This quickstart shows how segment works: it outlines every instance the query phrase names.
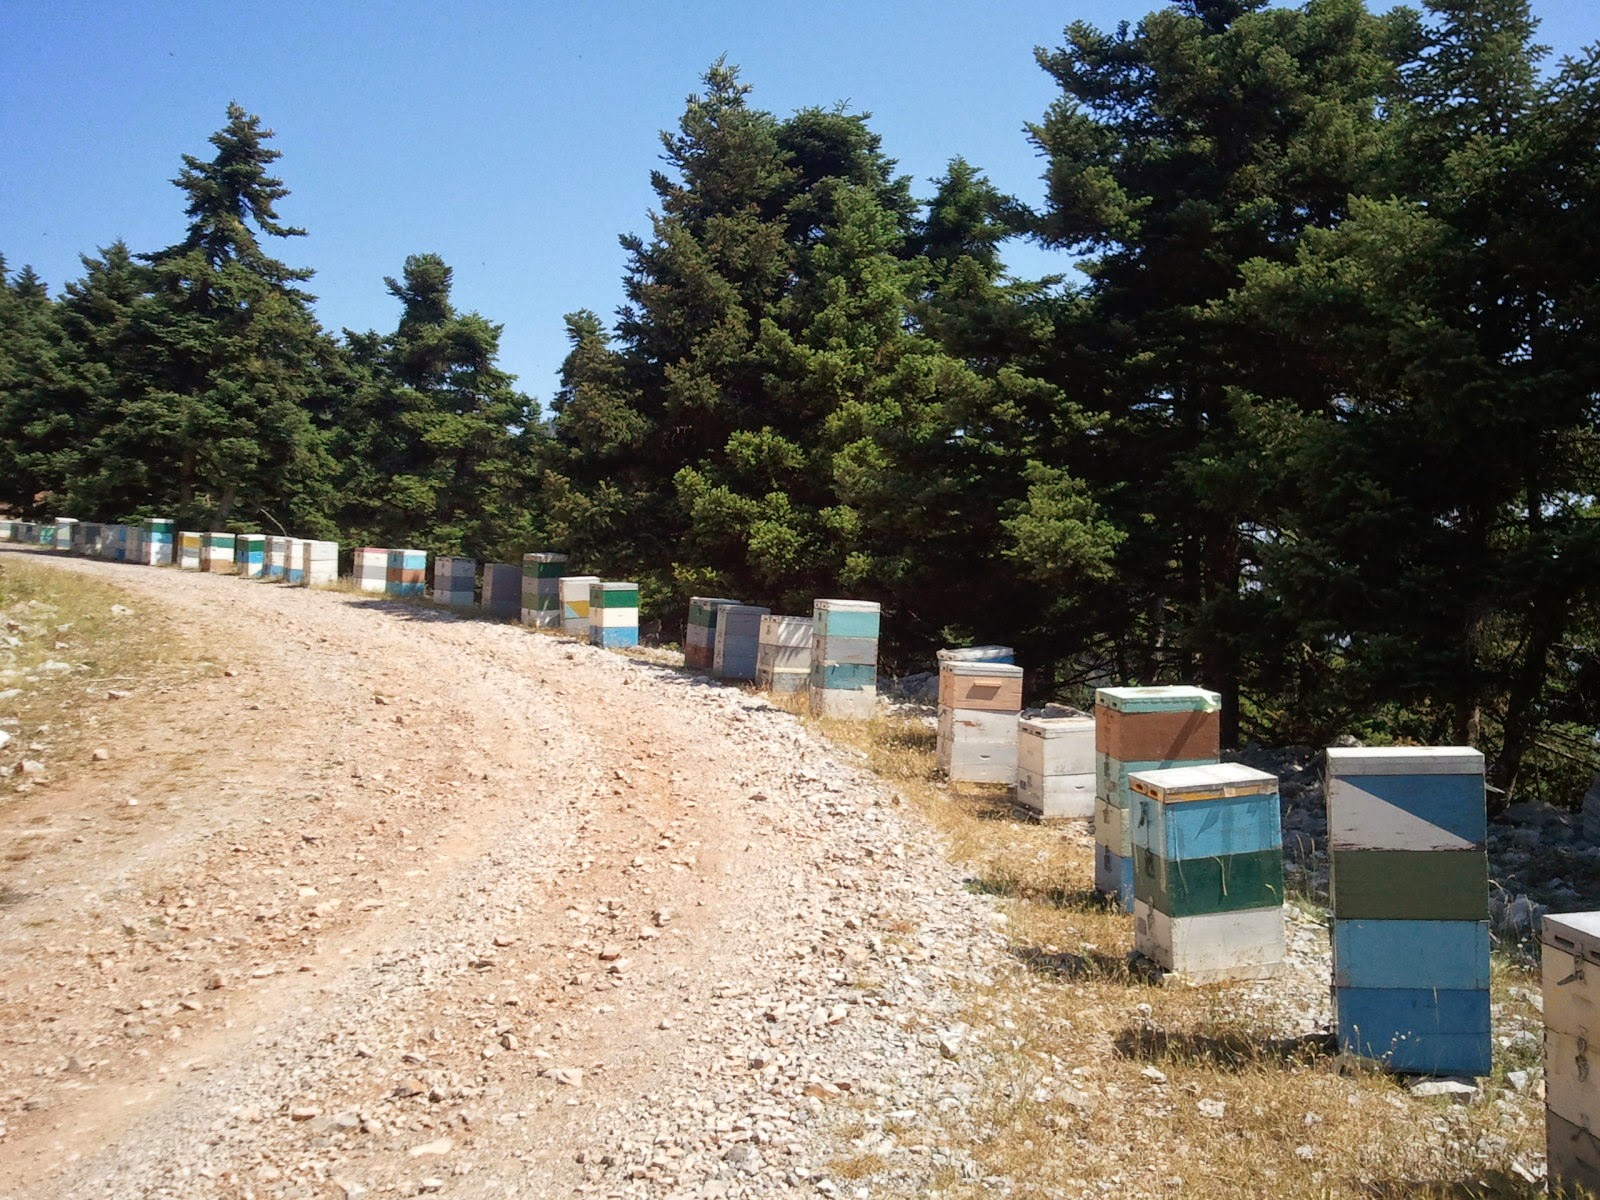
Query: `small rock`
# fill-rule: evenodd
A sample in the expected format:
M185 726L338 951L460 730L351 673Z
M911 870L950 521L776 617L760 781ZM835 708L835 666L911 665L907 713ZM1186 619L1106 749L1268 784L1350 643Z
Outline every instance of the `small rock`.
M1212 1119L1222 1119L1226 1112L1226 1103L1219 1099L1199 1099L1197 1107L1202 1115Z
M1146 1066L1141 1071L1141 1075L1145 1078L1157 1084L1165 1084L1167 1081L1167 1076L1161 1071L1153 1066Z
M109 752L104 748L97 748L92 751L91 757L93 761L102 762L109 760Z
M29 776L36 776L44 774L46 769L44 764L36 760L28 760L26 759L21 762L20 767L22 774Z
M1444 1097L1456 1104L1469 1103L1480 1095L1478 1086L1460 1080L1450 1079L1436 1079L1421 1081L1410 1085L1408 1091L1413 1097L1424 1098Z
M298 1122L310 1121L320 1115L320 1109L308 1106L300 1106L289 1109L289 1115L292 1120Z
M550 1077L559 1085L577 1087L582 1085L584 1071L579 1068L556 1068L549 1072Z
M602 947L599 953L600 960L604 962L610 962L615 961L622 956L622 949L617 943L608 943Z
M445 1137L411 1147L408 1154L413 1157L422 1157L441 1156L449 1153L454 1147L453 1139Z

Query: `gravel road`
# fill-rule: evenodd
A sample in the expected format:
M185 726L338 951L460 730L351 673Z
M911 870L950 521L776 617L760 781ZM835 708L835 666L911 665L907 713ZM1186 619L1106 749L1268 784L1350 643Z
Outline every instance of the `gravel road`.
M1004 969L995 913L944 859L929 828L878 782L755 695L658 665L506 626L348 594L77 560L51 562L124 587L142 637L183 639L211 665L112 700L87 683L80 708L103 734L104 762L51 754L51 731L21 730L48 770L0 802L8 890L0 907L0 1199L72 1197L641 1196L882 1195L976 1172L940 1131L958 1127L984 1059L982 1034L960 1025L959 990Z

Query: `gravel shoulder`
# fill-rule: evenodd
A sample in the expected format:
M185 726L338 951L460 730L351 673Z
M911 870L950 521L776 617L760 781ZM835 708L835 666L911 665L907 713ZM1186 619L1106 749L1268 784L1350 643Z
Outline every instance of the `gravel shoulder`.
M881 783L752 694L522 629L346 594L94 562L52 560L51 569L96 575L125 590L146 637L186 638L210 665L190 678L143 686L97 715L106 761L46 760L48 774L0 802L0 836L28 850L8 863L0 916L0 1198L49 1196L678 1195L859 1194L865 1140L878 1191L974 1175L972 1160L940 1148L981 1052L957 1020L960 989L985 985L1004 959L990 901L968 893L931 830Z

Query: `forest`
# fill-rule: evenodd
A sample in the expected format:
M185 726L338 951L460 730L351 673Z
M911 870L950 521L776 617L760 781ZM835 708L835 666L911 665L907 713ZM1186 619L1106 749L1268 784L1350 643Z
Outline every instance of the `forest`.
M169 515L188 528L263 530L512 561L525 550L564 549L583 570L640 581L646 613L674 628L688 594L728 595L803 613L819 594L876 599L885 605L885 668L917 669L938 645L1014 644L1036 695L1083 701L1094 681L1202 683L1223 693L1225 741L1474 743L1488 753L1496 804L1534 797L1572 805L1600 763L1600 402L1600 50L1550 62L1525 0L1439 0L1375 13L1360 0L1185 0L1112 31L1075 23L1034 56L1057 90L1046 112L1017 114L1040 157L1042 202L1005 196L960 155L919 196L863 114L835 106L769 113L730 63L709 67L647 170L657 201L624 242L626 303L611 317L572 311L559 389L541 406L497 365L501 323L461 306L440 256L397 246L394 330L332 332L319 325L271 130L236 103L202 155L181 155L182 241L149 250L110 240L56 293L28 267L0 263L0 509L110 521ZM1020 237L1060 254L1058 275L1018 279L1001 256Z

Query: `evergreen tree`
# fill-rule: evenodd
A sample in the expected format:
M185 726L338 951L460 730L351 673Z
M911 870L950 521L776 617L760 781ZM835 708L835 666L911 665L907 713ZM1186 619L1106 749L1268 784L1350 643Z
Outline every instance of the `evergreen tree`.
M261 237L293 238L305 232L279 222L276 206L289 192L268 170L281 153L265 144L274 135L237 104L229 104L227 125L209 139L216 153L209 161L187 155L175 183L187 196L188 233L181 242L149 256L153 296L134 315L134 335L142 341L154 367L144 398L154 412L126 411L110 437L122 446L139 446L138 421L157 413L163 430L161 462L140 462L149 478L171 480L157 500L183 518L218 527L232 520L309 530L322 524L330 463L307 407L322 385L317 368L330 351L309 307L313 298L298 286L313 273L290 267L266 252Z
M453 272L439 255L424 254L407 257L400 279L386 278L386 287L403 308L397 331L382 341L374 335L347 335L347 346L356 378L341 415L337 449L342 465L341 522L359 541L381 545L416 544L438 553L464 553L477 558L514 558L534 535L525 508L538 411L497 365L501 328L474 312L458 313L451 298Z
M59 370L61 336L49 290L29 265L11 277L0 257L0 502L13 507L25 518L56 510L70 476L75 450L72 416L57 409L55 393Z
M1126 634L1146 653L1119 656L1135 678L1192 677L1224 693L1224 740L1235 741L1241 688L1248 673L1252 629L1242 604L1256 497L1253 464L1238 455L1234 388L1293 398L1303 385L1307 364L1287 359L1255 329L1214 306L1239 284L1245 261L1288 259L1304 227L1331 224L1380 177L1387 161L1377 102L1394 88L1395 64L1412 24L1404 10L1378 19L1358 0L1311 0L1300 9L1268 9L1262 0L1186 0L1108 35L1080 22L1067 28L1065 47L1038 55L1063 92L1031 135L1047 159L1047 205L1034 228L1047 243L1088 256L1090 319L1062 326L1063 359L1081 367L1070 383L1086 408L1108 413L1101 435L1057 465L1085 475L1125 536L1115 569L1124 594L1115 609L1138 616Z

